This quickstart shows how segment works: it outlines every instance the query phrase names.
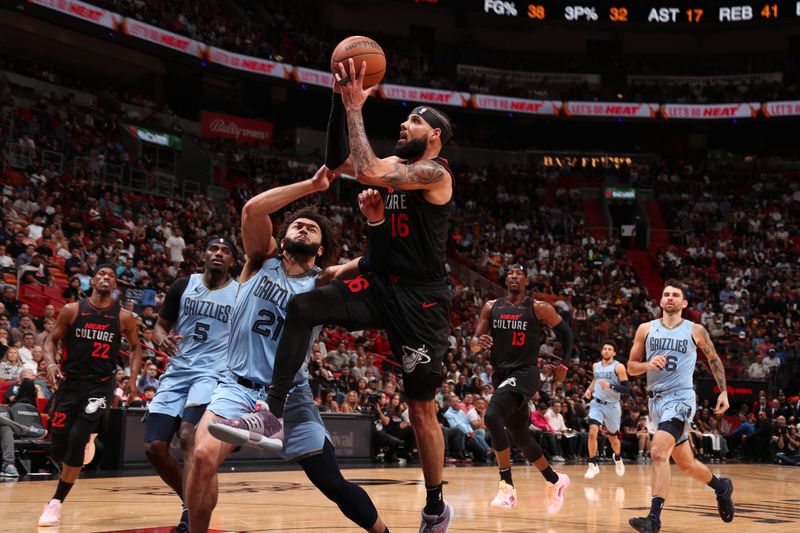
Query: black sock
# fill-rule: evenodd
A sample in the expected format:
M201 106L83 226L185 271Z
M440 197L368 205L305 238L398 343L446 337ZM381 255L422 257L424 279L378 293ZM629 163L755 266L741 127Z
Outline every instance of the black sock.
M597 466L597 457L595 456L591 457L588 460L589 463L595 466Z
M557 483L559 478L557 473L553 470L549 464L545 469L541 471L541 473L547 481L554 484Z
M63 502L70 491L74 485L74 483L68 483L60 479L59 480L56 491L52 499L55 499Z
M511 467L504 469L500 469L500 472L499 470L501 480L510 485L513 486L512 476L511 471Z
M652 518L657 522L660 523L660 515L663 508L665 502L664 498L658 497L653 497L651 501L651 509L649 515Z
M390 533L390 529L389 531L388 527L385 527L384 533Z
M615 462L620 460L620 456L619 456L615 453L612 452L612 460L615 461Z
M432 487L426 487L427 496L426 501L426 505L423 511L425 514L433 516L440 516L444 511L444 505L442 495L442 484Z
M718 477L712 474L711 480L706 484L710 487L715 490L716 494L721 494L725 492L727 488L726 484Z

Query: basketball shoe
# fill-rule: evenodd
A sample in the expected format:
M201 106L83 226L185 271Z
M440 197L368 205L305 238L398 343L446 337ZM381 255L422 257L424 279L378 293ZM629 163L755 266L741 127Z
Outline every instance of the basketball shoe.
M517 506L517 497L515 488L504 481L500 479L498 493L491 503L491 507L510 508Z
M547 492L548 514L555 514L559 512L564 502L564 494L570 483L570 479L566 474L558 473L557 474L559 478L555 484L547 482Z
M265 402L258 402L254 411L239 418L214 420L209 423L208 430L211 435L224 442L238 446L245 446L277 452L281 451L283 447L284 435L283 421L270 412Z

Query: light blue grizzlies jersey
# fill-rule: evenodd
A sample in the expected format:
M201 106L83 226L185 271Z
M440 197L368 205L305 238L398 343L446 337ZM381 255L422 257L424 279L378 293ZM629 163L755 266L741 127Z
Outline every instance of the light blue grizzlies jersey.
M225 370L227 353L229 342L230 324L234 303L238 289L238 283L232 279L227 285L213 290L206 287L202 280L202 274L192 274L181 296L177 323L174 328L178 335L183 337L177 354L170 359L168 371L185 371L189 370L204 374L220 374Z
M659 392L693 388L693 377L697 356L696 344L692 336L693 322L684 319L675 329L667 329L659 319L650 322L650 330L646 339L646 360L650 361L654 355L662 355L666 357L665 367L661 371L651 370L647 372L648 391Z
M286 275L280 258L273 258L264 262L261 269L247 281L241 284L235 301L231 331L231 339L228 355L228 369L238 376L246 378L255 383L265 385L271 385L276 352L283 330L286 314L286 308L290 298L297 294L310 291L316 288L316 279L321 269L315 268L303 277ZM295 383L306 380L308 375L306 362L295 377ZM317 326L312 333L312 339L316 338L321 330L321 326ZM310 344L306 350L310 352Z
M622 364L614 359L611 364L604 367L602 361L595 363L593 367L594 377L595 381L593 393L593 397L603 401L611 403L620 401L621 394L617 391L609 389L602 390L598 381L602 380L607 382L611 385L618 387L621 383L616 372L617 365Z

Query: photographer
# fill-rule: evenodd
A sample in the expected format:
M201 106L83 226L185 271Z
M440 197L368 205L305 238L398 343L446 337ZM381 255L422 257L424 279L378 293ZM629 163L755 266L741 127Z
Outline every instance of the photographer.
M800 439L797 434L797 428L794 426L787 426L785 416L778 416L775 428L775 435L773 436L771 445L775 452L775 457L778 462L792 466L796 466L800 465Z

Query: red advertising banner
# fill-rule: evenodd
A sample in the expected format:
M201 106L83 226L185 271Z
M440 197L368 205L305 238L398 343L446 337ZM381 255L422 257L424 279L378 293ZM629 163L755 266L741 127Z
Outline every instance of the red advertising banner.
M515 112L538 115L558 115L560 107L560 102L543 100L533 100L481 94L473 94L471 98L472 107L479 109L498 111Z
M127 35L134 37L181 52L191 55L198 56L201 48L201 43L190 38L138 21L138 20L126 17L122 21L122 31Z
M271 145L272 140L273 124L268 121L259 120L224 114L201 111L201 122L202 136L210 138L216 138L231 139L240 144L262 144Z
M466 107L470 99L470 94L460 92L408 86L404 86L388 84L382 84L378 86L378 93L381 98L392 100L409 100L417 102L455 106L462 107Z
M563 116L603 117L614 118L626 117L635 118L656 118L660 105L653 103L604 102L563 102Z
M107 28L114 28L112 17L112 12L77 0L28 0L29 3L57 11Z
M753 118L757 117L761 106L759 103L733 103L729 104L664 104L661 108L661 116L667 119L698 119L700 120L713 119Z
M334 78L331 72L317 70L298 66L295 66L293 72L293 77L296 82L301 83L330 88L332 87Z
M800 101L777 101L775 102L767 102L762 105L762 110L765 117L779 117L796 116L800 115Z
M215 47L208 47L208 58L211 63L219 64L227 67L261 75L265 75L289 80L292 68L292 66L269 60L234 53Z

